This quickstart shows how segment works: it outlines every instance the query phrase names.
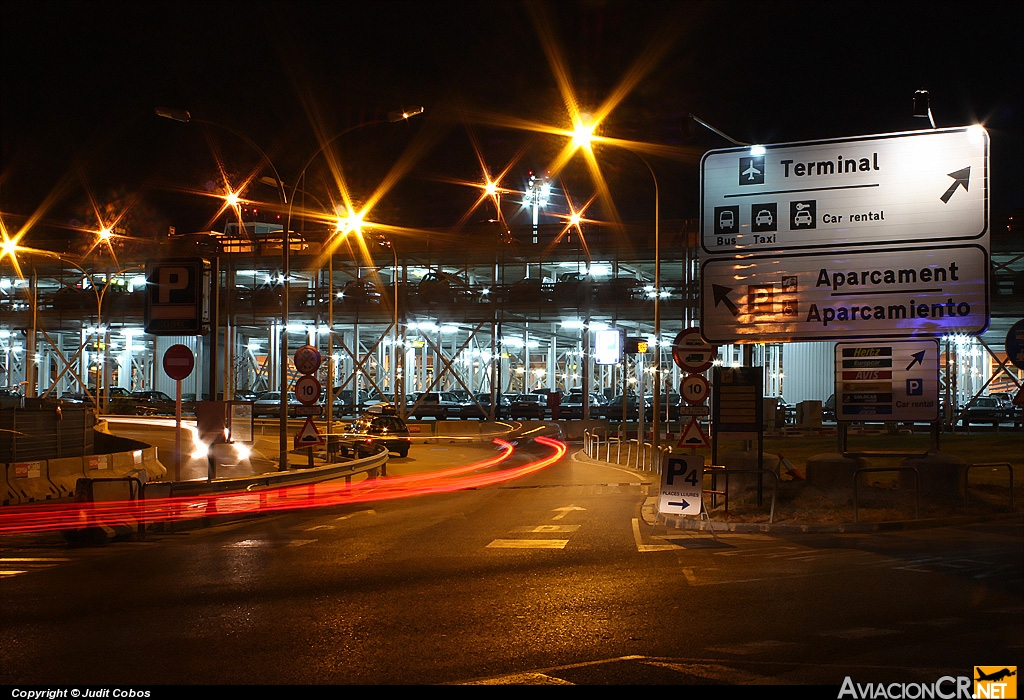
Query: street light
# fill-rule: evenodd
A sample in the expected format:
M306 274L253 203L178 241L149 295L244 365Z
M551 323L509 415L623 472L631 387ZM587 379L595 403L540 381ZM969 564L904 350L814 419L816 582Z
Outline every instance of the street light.
M288 441L287 420L288 364L288 332L290 284L290 228L295 196L308 168L329 146L342 137L358 129L380 123L405 121L424 112L423 106L411 110L391 112L386 119L370 120L347 128L330 138L306 161L295 180L291 198L287 200L288 205L286 221L282 234L283 292L282 325L280 343L280 400L281 398L279 433L279 470L287 469ZM359 387L353 387L356 392Z
M97 345L103 345L96 385L96 394L93 399L99 413L105 413L107 406L106 386L107 350L108 344L104 342L104 327L102 321L102 306L107 292L117 277L132 269L144 267L140 264L129 265L112 273L106 273L106 280L101 288L96 285L94 275L85 270L82 266L70 260L65 256L50 251L21 247L12 241L0 248L0 258L10 257L18 269L16 255L22 254L45 257L57 260L74 268L82 274L83 281L87 280L96 300L96 325L91 335L95 336ZM83 383L84 394L88 395L88 376L84 382L80 376L79 381ZM33 315L32 339L34 343L36 333L35 324L35 315ZM31 382L31 373L27 373Z
M271 169L282 206L289 203L283 182L273 162L263 149L243 133L229 126L208 120L194 118L189 111L184 109L157 107L154 111L157 116L175 121L186 123L194 122L222 129L238 137L259 153L262 159ZM219 321L219 293L220 283L219 254L213 273L213 297L211 301L214 315L212 325L210 363L210 401L217 401L218 351ZM284 395L282 403L286 401ZM228 385L225 381L225 390ZM234 197L233 192L229 197Z

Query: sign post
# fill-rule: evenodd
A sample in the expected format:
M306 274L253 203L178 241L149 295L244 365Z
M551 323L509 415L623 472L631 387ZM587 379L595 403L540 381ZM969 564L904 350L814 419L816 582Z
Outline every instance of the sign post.
M303 405L304 412L311 408L318 410L317 404L320 398L321 384L314 375L319 368L322 361L322 357L318 349L309 345L299 347L292 358L298 372L302 375L296 380L295 387L296 397ZM306 415L306 420L302 428L293 440L295 448L308 447L308 466L313 467L313 446L324 445L324 440L319 433L313 420L313 415Z
M181 447L181 428L182 380L190 376L194 368L195 360L193 353L188 347L182 344L175 344L168 348L164 355L162 362L165 373L172 379L176 380L176 400L175 404L176 424L175 451L175 481L180 481Z

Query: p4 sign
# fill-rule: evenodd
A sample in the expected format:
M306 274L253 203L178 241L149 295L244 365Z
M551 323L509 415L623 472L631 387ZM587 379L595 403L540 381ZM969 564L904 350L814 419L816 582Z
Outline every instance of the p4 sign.
M659 512L663 514L692 515L700 515L702 505L704 458L700 455L682 455L668 457L663 469L659 505Z

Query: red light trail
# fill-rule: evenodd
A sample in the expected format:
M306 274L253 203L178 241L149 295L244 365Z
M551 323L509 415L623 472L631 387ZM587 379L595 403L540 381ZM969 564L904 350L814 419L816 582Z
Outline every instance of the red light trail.
M442 493L491 486L520 478L548 467L564 455L568 448L563 442L541 436L533 440L553 450L552 455L515 467L493 471L484 471L505 463L514 453L514 445L502 440L494 440L501 452L489 459L429 473L371 479L352 484L337 481L273 488L257 492L217 494L129 501L16 506L0 508L0 534L7 534L80 529L90 527L177 521L217 515L235 515L329 507Z

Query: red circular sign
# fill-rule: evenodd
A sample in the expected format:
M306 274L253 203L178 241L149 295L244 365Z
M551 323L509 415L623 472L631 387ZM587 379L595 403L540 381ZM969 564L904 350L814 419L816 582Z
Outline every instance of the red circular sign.
M673 359L677 366L689 372L703 372L711 367L718 354L718 347L705 342L701 336L698 328L689 328L680 332L673 341L672 353Z
M186 346L182 344L174 344L165 351L162 362L165 373L171 378L179 381L188 377L193 371L195 364L195 359L191 350Z
M304 345L294 352L293 361L297 370L301 374L313 374L320 366L322 359L321 354L317 348L309 345Z
M680 383L680 394L686 403L691 404L700 404L705 402L708 398L710 391L710 386L706 379L701 375L697 374L689 374L682 379Z
M320 399L321 385L319 381L314 377L310 375L303 375L296 380L295 385L295 391L296 397L303 405L312 405L317 403Z

